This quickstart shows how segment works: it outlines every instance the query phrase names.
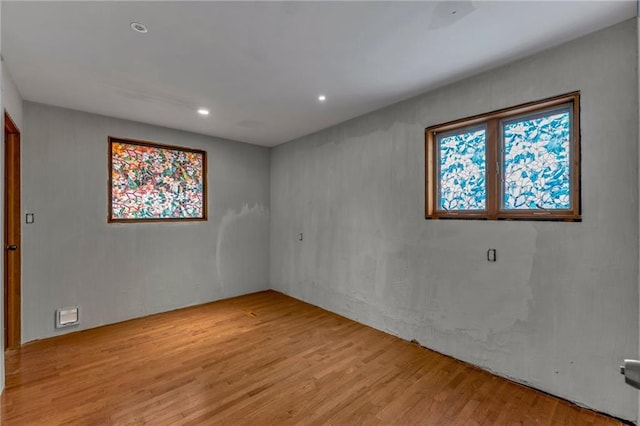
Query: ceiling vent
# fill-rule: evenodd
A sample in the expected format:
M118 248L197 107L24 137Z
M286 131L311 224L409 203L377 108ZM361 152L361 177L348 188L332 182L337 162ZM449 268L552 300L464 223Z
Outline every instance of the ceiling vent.
M147 33L148 31L146 27L143 24L135 22L132 22L130 25L133 30L139 33Z

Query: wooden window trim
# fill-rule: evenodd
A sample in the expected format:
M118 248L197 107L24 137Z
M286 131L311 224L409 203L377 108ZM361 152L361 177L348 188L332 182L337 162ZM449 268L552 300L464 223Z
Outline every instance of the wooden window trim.
M179 146L132 139L108 136L108 191L107 196L108 200L107 223L134 223L157 222L191 222L208 221L207 180L207 151ZM113 185L112 165L112 145L114 142L142 146L147 146L157 148L191 152L203 155L203 216L196 218L156 218L134 219L124 219L114 218L112 214L112 183Z
M580 91L554 97L452 121L425 129L425 219L531 220L581 221L580 148ZM501 207L502 185L499 173L502 167L500 125L501 121L515 118L542 111L570 104L572 113L571 146L571 192L572 208L567 210L506 210ZM486 137L487 143L486 158L487 190L486 211L443 211L437 209L438 196L437 151L437 134L461 129L485 123L487 131Z

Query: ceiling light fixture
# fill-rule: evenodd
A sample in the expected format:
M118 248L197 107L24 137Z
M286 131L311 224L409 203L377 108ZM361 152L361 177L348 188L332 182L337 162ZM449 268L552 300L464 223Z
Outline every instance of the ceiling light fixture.
M209 110L203 108L199 108L197 112L201 115L205 116L209 115Z
M322 102L326 101L326 96L324 95L319 95L318 97L318 101Z
M130 25L133 30L139 33L147 33L148 31L146 27L142 24L137 22L132 22Z

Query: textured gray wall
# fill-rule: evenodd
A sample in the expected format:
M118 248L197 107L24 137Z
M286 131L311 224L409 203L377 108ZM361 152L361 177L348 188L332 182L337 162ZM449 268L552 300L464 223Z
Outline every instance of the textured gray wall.
M59 334L54 328L54 311L57 307L81 305L81 329L233 296L267 289L269 269L269 185L270 161L268 149L179 131L38 104L25 102L25 128L22 147L23 212L35 213L35 224L23 226L23 342ZM107 139L108 135L139 139L203 149L208 152L208 180L209 220L205 222L118 224L107 224Z
M617 369L622 358L638 355L638 55L635 19L531 57L272 149L271 161L271 284L272 288L406 339L417 339L421 344L579 403L627 419L636 419L637 391L625 385ZM424 220L424 128L436 124L577 90L582 91L582 173L583 223ZM497 248L498 263L486 262L486 249ZM299 231L304 233L304 242L297 241Z
M3 66L2 79L3 101L3 108L7 111L18 128L22 131L23 127L23 100L17 88L14 83L10 73L6 66Z
M639 141L640 143L640 77L638 73L640 69L640 2L638 2L637 5L636 32L638 40L637 41L637 58L638 62L636 70L638 81L638 91L639 107L637 124L639 133L638 132ZM638 403L637 408L636 423L640 418L640 391L637 395ZM640 270L639 273L639 280L638 284L640 289ZM638 191L640 191L640 175L639 180ZM640 290L639 293L639 298L638 303L640 308ZM638 160L639 168L640 166L640 156ZM640 354L640 345L637 352ZM640 325L637 332L640 333ZM640 344L640 335L639 337L639 346ZM640 266L640 258L638 261ZM639 221L640 219L640 212L639 214ZM640 317L639 319L639 325L640 323Z

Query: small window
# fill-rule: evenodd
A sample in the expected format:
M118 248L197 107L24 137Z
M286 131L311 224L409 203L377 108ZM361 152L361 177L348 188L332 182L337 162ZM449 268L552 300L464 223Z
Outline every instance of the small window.
M128 222L194 220L206 220L206 151L109 137L109 201L108 222Z
M426 129L426 218L450 218L580 220L580 211L579 93L566 95L436 126Z

